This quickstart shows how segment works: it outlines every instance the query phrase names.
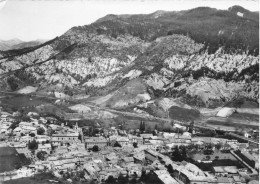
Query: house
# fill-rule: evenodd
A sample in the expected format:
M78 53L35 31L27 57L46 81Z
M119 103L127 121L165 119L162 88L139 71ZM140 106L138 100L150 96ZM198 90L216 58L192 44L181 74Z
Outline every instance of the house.
M52 124L47 125L53 130L56 131L63 129L62 128L60 125Z
M137 179L141 177L142 171L142 166L139 164L129 163L125 165L126 167L124 168L128 171L128 175L131 181L132 178L133 179Z
M140 134L140 137L142 137L144 141L145 143L145 141L150 139L153 135L154 134Z
M20 126L21 130L22 129L21 133L27 134L34 133L36 136L37 132L37 131L36 127L35 127L31 125L29 126Z
M247 143L241 143L238 145L238 149L241 151L247 151L247 149L249 146L249 144Z
M36 142L41 143L46 143L48 140L49 142L51 138L49 136L45 135L37 135L36 137L35 135Z
M14 142L13 143L9 143L9 146L12 147L13 147L17 149L23 149L27 147L26 143Z
M126 146L130 145L129 144L129 139L126 137L117 137L116 141L123 147Z
M45 143L47 144L38 144L38 151L44 151L48 153L49 155L50 153L50 152L52 149L51 144L47 143L49 144Z
M222 177L226 176L231 177L235 175L238 175L238 168L235 166L215 166L214 165L213 170L214 175L219 177L224 176Z
M123 161L128 164L129 163L134 163L134 158L132 157L125 157L124 156Z
M13 134L16 135L20 135L22 133L22 129L20 127L16 127L13 131Z
M196 184L215 183L216 181L216 179L207 175L201 170L196 166L193 164L185 162L181 162L180 164L177 164L173 162L169 162L168 167L169 171L174 178L175 179L179 182L182 183Z
M67 133L63 134L53 134L52 137L51 142L55 144L53 145L59 145L68 143L71 144L78 143L82 142L78 139L79 135L78 133Z
M101 171L100 170L100 167L99 169L98 164L92 161L88 162L83 165L84 170L90 177L94 179L95 178L97 178L97 172Z
M22 136L19 141L22 142L28 143L29 142L33 140L34 138L30 136L26 135L28 136Z
M140 137L132 135L129 134L128 137L130 145L131 144L135 143L134 142L138 144L138 145L142 145L143 143L143 137Z
M220 184L229 184L234 183L234 182L233 178L223 177L217 177L217 183Z
M250 166L253 168L259 167L258 158L255 158L253 155L246 151L237 151L236 154L238 154L239 157Z
M154 171L154 172L157 176L160 181L165 184L178 184L178 182L173 178L171 176L168 171L164 170L158 170Z
M26 115L31 116L39 116L39 114L35 112L30 112Z
M151 162L153 162L158 159L158 153L149 149L148 150L144 150L145 155L145 159Z
M142 137L138 137L137 136L136 141L138 145L141 145L145 142L143 142L143 138Z
M251 138L251 134L247 132L244 132L244 137L249 138Z
M145 162L145 155L144 151L139 151L141 152L138 152L133 155L134 161L136 163L141 163L141 164Z
M96 145L100 148L106 147L108 144L108 140L106 138L102 137L86 137L84 141L85 141L85 147L86 149L91 148Z
M226 143L226 144L223 145L222 150L223 151L227 151L231 150L231 146L230 145Z
M113 152L111 152L111 153L105 156L105 157L108 162L109 163L116 164L118 161L118 156Z
M11 133L11 129L9 129L10 125L6 124L1 124L0 131L1 134L6 134Z
M0 121L12 121L12 118L9 113L5 113L7 114L2 114L0 119L2 120Z

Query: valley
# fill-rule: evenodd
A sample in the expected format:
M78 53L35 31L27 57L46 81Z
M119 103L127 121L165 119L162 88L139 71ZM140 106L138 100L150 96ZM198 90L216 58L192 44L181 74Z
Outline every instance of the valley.
M36 182L34 176L41 176L51 182L53 178L61 183L86 182L96 183L129 181L133 183L151 181L155 178L155 183L159 181L171 183L231 183L236 180L244 184L258 177L259 162L251 155L259 155L259 111L259 12L252 12L239 6L233 6L225 10L203 7L179 11L158 11L149 14L119 15L110 14L90 24L70 28L63 34L47 41L32 43L19 43L12 46L0 45L0 146L14 148L8 157L13 161L8 165L0 154L0 163L7 165L0 175L0 180L7 181L15 178L21 181ZM26 157L31 162L16 163L17 155Z

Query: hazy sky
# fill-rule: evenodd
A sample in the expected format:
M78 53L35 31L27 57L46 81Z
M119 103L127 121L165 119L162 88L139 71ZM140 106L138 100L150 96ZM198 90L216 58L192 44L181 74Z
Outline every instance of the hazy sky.
M259 11L259 1L243 0L94 0L75 0L71 1L57 0L5 0L0 0L0 39L7 40L7 39L18 38L25 41L40 39L50 39L62 34L72 27L76 26L89 24L102 17L108 14L124 14L151 13L157 10L167 10L171 11L176 10L184 10L202 6L207 6L219 9L226 9L231 6L236 5L240 5L252 11Z

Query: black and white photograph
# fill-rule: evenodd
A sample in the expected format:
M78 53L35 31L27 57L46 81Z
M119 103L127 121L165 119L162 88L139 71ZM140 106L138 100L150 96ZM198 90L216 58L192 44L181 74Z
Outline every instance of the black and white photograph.
M259 0L0 0L0 184L233 184L259 184Z

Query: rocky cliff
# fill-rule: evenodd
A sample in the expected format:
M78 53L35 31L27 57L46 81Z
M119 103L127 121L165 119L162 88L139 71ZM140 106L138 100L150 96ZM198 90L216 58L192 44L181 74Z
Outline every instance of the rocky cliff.
M234 6L225 11L203 7L185 11L175 12L158 11L147 15L109 15L96 21L92 24L84 26L74 27L61 36L37 46L16 50L0 51L0 73L1 79L0 88L9 91L15 91L28 85L38 87L38 92L45 95L52 91L74 95L80 93L86 93L92 96L101 96L100 101L96 100L97 105L101 100L103 106L115 108L124 108L137 105L158 98L182 98L182 102L193 106L212 107L220 106L234 98L242 96L255 100L259 99L259 59L258 55L259 47L259 22L257 14Z

